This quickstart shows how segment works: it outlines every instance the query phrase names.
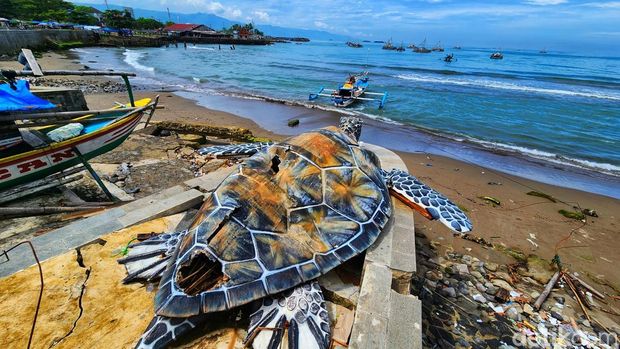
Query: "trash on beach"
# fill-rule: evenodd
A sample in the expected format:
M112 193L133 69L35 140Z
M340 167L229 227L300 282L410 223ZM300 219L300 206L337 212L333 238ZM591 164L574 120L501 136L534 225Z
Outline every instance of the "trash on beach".
M500 182L491 182L493 181L489 182L486 184L491 185L496 185L500 186L503 184Z
M493 197L489 196L479 196L479 198L491 203L492 203L499 206L501 205L501 202L497 199Z
M585 215L593 217L599 217L596 210L592 209L585 208L584 210L583 208L581 212Z

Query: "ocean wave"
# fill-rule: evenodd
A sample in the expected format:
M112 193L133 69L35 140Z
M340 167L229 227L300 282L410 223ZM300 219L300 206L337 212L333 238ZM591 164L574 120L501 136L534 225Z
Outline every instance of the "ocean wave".
M126 49L123 53L124 57L125 55L124 62L126 63L132 67L139 70L150 72L154 72L155 68L154 67L146 66L140 63L139 61L144 55L144 53L142 52L132 50L128 50Z
M480 79L452 79L416 74L401 74L394 77L404 80L428 83L457 85L460 86L466 86L481 87L491 89L497 89L551 95L577 97L601 99L620 101L620 94L612 93L608 93L601 91L589 91L585 90L579 91L537 87L533 86L522 85L494 80Z
M207 47L192 46L188 46L188 48L198 50L204 50L215 51L215 48Z
M476 138L466 137L466 141L472 143L480 145L493 151L503 151L521 154L533 158L546 161L557 164L567 166L571 166L588 170L592 170L614 176L620 176L620 167L609 163L604 163L581 159L573 158L540 150L519 146L495 142L481 140Z

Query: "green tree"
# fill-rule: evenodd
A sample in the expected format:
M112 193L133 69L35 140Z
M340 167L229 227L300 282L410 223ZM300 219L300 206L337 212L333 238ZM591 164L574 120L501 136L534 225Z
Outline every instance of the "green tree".
M131 29L134 27L135 21L131 15L130 11L109 10L105 10L107 11L103 12L102 19L106 26L118 29Z
M16 3L16 1L12 0L0 0L0 17L7 18L14 18L18 17L20 13L19 12L20 8Z
M161 28L165 25L164 24L154 19L150 18L147 18L141 17L137 19L136 19L134 27L135 29L152 30Z
M73 9L73 5L70 3L63 0L40 0L36 1L24 1L27 3L29 2L34 3L34 11L33 19L38 20L48 20L63 21L67 20L68 12ZM23 10L27 12L28 4L24 4L26 5Z
M92 15L90 7L84 6L75 6L68 15L68 21L74 23L85 25L95 25L98 23L98 19Z
M166 26L174 25L176 23L172 21L166 21L165 23L165 27Z

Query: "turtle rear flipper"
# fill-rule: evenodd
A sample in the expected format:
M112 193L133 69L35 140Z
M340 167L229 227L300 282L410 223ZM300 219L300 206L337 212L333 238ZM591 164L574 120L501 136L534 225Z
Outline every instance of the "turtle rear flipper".
M155 316L152 320L136 345L134 349L158 349L168 347L170 343L174 342L179 336L192 330L206 321L208 316L204 314L187 318L171 318L160 316Z
M199 148L198 153L201 155L206 155L218 157L250 156L263 149L270 147L274 142L256 142L254 143L233 144L227 145L222 145Z
M267 297L262 300L262 306L250 316L250 327L244 343L255 349L263 349L280 348L286 333L289 349L328 349L330 341L330 327L328 314L320 287L317 282L313 282L300 285L295 288L272 297Z
M185 232L176 232L178 233L163 234L157 235L142 242L131 244L128 246L129 250L127 256L118 260L118 263L125 265L128 274L123 281L125 283L141 280L150 281L160 278L167 265L170 258L173 254L176 247L181 238L187 233Z
M432 220L437 219L452 230L458 233L465 233L471 231L473 225L468 218L457 205L453 203L443 195L423 183L413 176L402 170L397 169L393 169L389 172L384 172L385 179L390 190L393 194L407 205L417 211L425 217Z

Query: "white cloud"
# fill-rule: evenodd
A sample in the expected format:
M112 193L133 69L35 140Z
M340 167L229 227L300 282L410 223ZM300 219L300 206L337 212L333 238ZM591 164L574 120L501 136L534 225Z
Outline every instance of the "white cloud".
M562 4L567 2L567 0L527 0L526 3L533 5L545 6L550 5L557 5Z
M608 9L620 9L620 1L612 1L610 2L596 2L584 3L583 6L587 6L599 8Z
M216 1L194 0L185 0L186 4L194 8L195 10L200 11L208 12L228 18L234 19L242 17L242 12L239 8L231 6L226 6L221 3Z
M252 16L257 20L263 22L268 22L270 21L270 17L268 13L266 11L256 10L252 12Z
M317 28L326 29L332 28L329 25L321 21L315 21L314 24Z

